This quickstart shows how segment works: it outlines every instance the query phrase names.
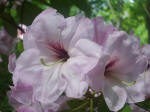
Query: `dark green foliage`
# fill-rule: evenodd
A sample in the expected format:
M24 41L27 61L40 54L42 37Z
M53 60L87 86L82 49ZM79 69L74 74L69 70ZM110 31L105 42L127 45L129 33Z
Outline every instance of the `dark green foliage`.
M143 102L137 103L136 104L136 105L144 109L145 110L150 111L150 100L148 99Z
M10 112L11 108L12 109L8 103L8 98L7 93L10 88L8 87L11 85L12 85L11 77L13 76L8 72L7 66L8 68L8 62L7 64L8 60L7 56L1 55L3 59L3 61L4 62L0 63L0 110L3 112Z
M99 101L96 102L98 102L97 106L98 104L98 112L110 112L105 102L103 95L102 94L99 98Z
M24 2L23 6L21 6L17 7L17 13L20 18L20 22L24 24L29 25L33 22L34 18L43 10L37 7L37 6L33 4L28 2Z
M129 105L127 104L126 104L123 109L122 109L118 112L132 112L132 111Z

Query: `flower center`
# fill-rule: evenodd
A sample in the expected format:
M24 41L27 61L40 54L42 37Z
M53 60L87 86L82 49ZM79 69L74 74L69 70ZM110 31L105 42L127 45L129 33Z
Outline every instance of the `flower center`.
M52 51L53 55L56 60L63 60L63 62L67 61L69 58L70 57L68 53L62 45L58 42L56 43L49 43L48 46L49 44L49 49Z
M106 65L104 75L105 77L109 77L110 78L118 81L123 84L127 86L131 86L135 84L137 82L135 81L131 82L127 82L120 79L114 75L113 74L112 67L116 64L117 60L118 59L113 59L115 60L112 60Z
M115 65L117 60L115 59L113 60L112 60L106 65L104 75L107 76L112 72L111 70L112 66L114 66Z
M150 68L150 59L148 59L148 63L146 71L147 70L149 70Z

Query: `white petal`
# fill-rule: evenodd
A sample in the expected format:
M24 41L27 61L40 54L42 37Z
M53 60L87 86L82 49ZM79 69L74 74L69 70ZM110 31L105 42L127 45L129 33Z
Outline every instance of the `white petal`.
M103 89L103 94L107 105L111 111L117 111L121 109L125 104L127 97L126 91L125 90L123 86L116 82L112 81L108 79L107 79L105 83L105 85Z
M82 61L82 59L83 59L86 59L82 57L82 58L70 59L64 64L62 70L64 78L66 79L68 83L67 86L66 90L66 94L68 97L79 98L83 97L83 96L86 92L88 88L88 85L84 78L84 74L83 73L88 71L85 71L87 67L85 67L83 66L87 64L88 63Z

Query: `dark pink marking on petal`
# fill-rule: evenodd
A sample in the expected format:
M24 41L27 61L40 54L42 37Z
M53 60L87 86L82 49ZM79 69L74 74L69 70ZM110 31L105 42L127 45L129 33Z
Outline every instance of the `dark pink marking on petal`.
M68 53L60 43L61 42L57 42L55 43L49 42L48 45L50 50L54 53L54 57L59 60L62 59L64 59L64 62L65 60L66 62L69 57Z
M112 73L111 69L116 63L118 59L114 59L112 60L107 64L105 68L105 71L104 75L106 75L110 74L111 71Z

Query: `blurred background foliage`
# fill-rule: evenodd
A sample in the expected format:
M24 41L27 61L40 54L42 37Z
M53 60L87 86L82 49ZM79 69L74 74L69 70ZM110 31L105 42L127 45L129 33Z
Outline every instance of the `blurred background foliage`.
M112 24L121 30L124 30L129 33L129 34L134 32L134 35L138 36L141 40L141 45L148 44L150 41L150 0L0 0L0 30L3 25L7 32L15 39L17 34L17 30L18 28L22 29L17 25L20 24L24 24L28 26L32 23L33 20L40 12L49 7L52 7L56 9L66 17L71 16L73 16L80 13L84 14L88 17L92 18L98 16L102 16L104 19L106 23ZM13 85L11 79L12 75L8 72L8 54L7 56L1 53L1 50L0 52L0 56L1 56L3 60L0 64L0 111L5 112L11 112L12 110L8 103L7 92L9 89L9 85ZM15 53L19 54L23 48L22 49L22 45L18 44L19 45L16 45ZM132 112L127 104L124 108L126 110L121 110L121 112ZM142 104L138 104L147 110L147 107L150 107L150 104L146 103L149 106L145 106L145 108ZM107 106L104 103L103 106L101 106L97 107L102 109L103 108ZM103 112L108 112L108 109L105 109L105 111L100 111Z

